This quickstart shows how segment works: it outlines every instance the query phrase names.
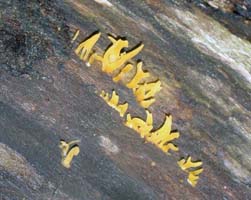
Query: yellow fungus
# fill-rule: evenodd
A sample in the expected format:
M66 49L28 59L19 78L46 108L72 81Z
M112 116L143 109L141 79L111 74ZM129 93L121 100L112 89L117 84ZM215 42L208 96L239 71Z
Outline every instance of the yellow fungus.
M117 107L119 101L119 97L114 90L112 93L111 99L107 102L110 106L114 108L115 107Z
M129 88L132 88L137 89L139 86L139 84L141 80L150 76L150 73L148 72L144 72L142 69L143 62L142 64L142 62L138 62L136 68L136 73L135 75L129 83L125 85Z
M128 108L128 103L126 103L118 105L119 101L119 97L114 90L112 93L112 95L110 99L109 98L109 94L104 92L103 89L100 95L100 97L102 97L108 105L115 109L115 110L119 112L120 116L123 117L126 112Z
M61 140L60 143L59 148L60 148L62 152L61 151L62 155L62 156L66 156L66 155L69 150L70 146L79 142L81 141L79 140L75 140L68 143L67 143L63 140Z
M78 155L80 151L80 148L78 146L74 146L74 147L70 149L66 156L62 159L62 162L61 162L64 167L69 168L70 168L73 157Z
M150 99L149 99L142 101L139 102L140 106L144 108L147 108L152 105L155 101L155 100L156 99L152 98Z
M171 143L172 140L179 138L179 132L171 132L172 116L170 115L171 116L166 116L165 122L164 123L159 129L155 131L150 133L150 135L146 138L147 140L148 141L154 144L158 147L164 152L168 152L169 150L170 149L174 151L178 151L178 147Z
M80 32L81 31L77 30L74 35L71 41L72 44L77 38Z
M80 150L78 146L76 146L76 143L80 141L79 140L75 140L68 143L62 140L61 139L59 147L61 148L62 161L61 162L64 167L69 168L73 157L74 156L78 155L78 154Z
M133 69L133 65L131 64L127 64L117 75L113 77L113 81L116 82L117 82L122 79L123 75L126 73L127 73Z
M69 149L69 143L68 145L65 141L61 141L59 146L61 149L61 154L62 156L66 156L67 153Z
M152 104L156 101L155 100L154 95L161 90L161 83L158 79L158 81L149 83L145 83L137 86L140 86L136 89L134 89L134 95L135 95L137 100L142 107L147 108Z
M116 39L111 36L108 36L108 37L112 43L104 53L103 56L102 56L95 54L94 54L90 57L89 61L90 65L95 59L102 62L102 71L103 71L109 74L113 72L115 70L119 68L124 65L124 64L135 56L143 49L144 45L142 44L132 50L128 52L122 52L123 49L128 47L128 41L126 40L120 39Z
M96 43L100 37L101 33L97 33L95 34L83 42L79 44L80 45L76 48L75 52L78 56L79 54L80 59L84 59L82 60L87 61L88 58L92 52L92 49L93 47Z
M130 114L127 114L127 116L125 124L127 127L131 128L140 134L141 138L148 136L153 127L152 124L153 122L152 115L147 109L146 111L147 116L146 121L145 121L141 119L136 117L132 118Z
M107 102L108 102L109 98L109 94L107 93L103 90L102 89L100 96L101 97Z
M126 112L128 108L128 103L125 103L117 106L117 110L119 113L121 118L122 117L123 117Z
M188 183L194 187L195 187L197 183L199 178L199 173L200 175L203 171L203 168L201 167L203 163L200 161L195 161L195 162L191 160L191 156L190 156L186 159L184 159L184 158L177 162L180 168L184 171L188 172L189 174L187 179ZM192 169L192 170L189 168L198 168L196 169Z
M154 97L155 94L161 90L161 83L159 80L155 82L147 83L145 82L144 84L140 85L139 86L135 91L134 89L134 94L136 97L137 101L142 101L148 99L152 97Z
M197 183L199 178L199 173L200 175L203 171L203 169L201 168L199 169L198 169L194 171L189 172L188 178L187 179L188 183L194 187L195 187Z
M191 156L190 156L186 159L180 159L182 160L178 161L178 164L182 170L186 171L188 168L193 168L198 167L202 165L202 162L200 161L194 162L191 160Z

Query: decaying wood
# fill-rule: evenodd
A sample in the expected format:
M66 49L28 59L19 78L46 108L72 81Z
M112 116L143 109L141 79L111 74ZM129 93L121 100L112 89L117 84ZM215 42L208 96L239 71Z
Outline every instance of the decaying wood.
M107 199L132 200L161 199L251 199L251 161L250 157L251 139L251 54L250 1L240 0L217 1L195 0L190 1L160 0L134 1L112 0L57 0L53 1L41 0L0 0L0 194L0 199L8 200L21 199L84 199L88 200ZM114 89L119 96L119 101L128 103L128 113L145 119L145 110L138 104L132 91L120 82L115 83L109 75L103 72L101 62L93 62L90 68L75 53L76 47L89 36L99 31L101 35L95 46L95 53L100 56L110 44L107 34L113 34L110 38L125 37L129 42L128 51L142 42L145 46L134 59L135 63L142 61L144 69L154 76L152 81L160 79L162 89L154 96L155 100L149 109L154 119L153 127L159 127L167 114L171 114L173 127L179 131L180 137L174 141L180 150L167 155L150 143L145 143L138 133L124 125L125 120L98 95L103 90L111 94ZM203 170L195 188L186 181L189 175L176 164L182 156L186 159L189 155L195 161L203 161ZM73 158L69 170L61 165L61 150L58 146L61 140L68 141L78 140L79 154ZM196 174L202 171L195 171L191 179L197 181Z

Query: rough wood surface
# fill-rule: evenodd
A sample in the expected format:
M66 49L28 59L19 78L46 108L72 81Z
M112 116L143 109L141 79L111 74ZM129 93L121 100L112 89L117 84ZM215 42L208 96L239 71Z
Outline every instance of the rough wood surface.
M116 0L105 1L97 0L54 0L0 0L0 200L39 199L79 199L83 200L112 199L124 200L149 199L220 199L237 200L250 199L251 193L251 102L251 28L250 21L251 5L250 1L216 1L134 0L130 1ZM173 115L174 129L178 129L181 135L176 142L180 150L167 155L152 145L144 143L137 133L123 125L123 119L99 97L99 92L103 89L110 91L115 88L121 99L129 103L129 111L132 115L145 117L144 110L137 104L131 91L121 84L114 84L109 76L103 73L98 63L88 68L74 53L77 44L98 29L103 35L95 47L101 53L109 44L106 33L128 38L130 48L142 41L145 46L143 51L136 57L144 62L144 67L162 81L163 88L156 97L156 101L150 109L154 117L154 124L157 128L162 123L166 112ZM196 187L191 187L186 181L186 174L177 165L177 160L186 155L202 160L204 170ZM80 154L74 158L71 169L62 167L60 150L58 146L61 139L68 141L79 139ZM77 29L81 32L75 43L71 45L71 39Z

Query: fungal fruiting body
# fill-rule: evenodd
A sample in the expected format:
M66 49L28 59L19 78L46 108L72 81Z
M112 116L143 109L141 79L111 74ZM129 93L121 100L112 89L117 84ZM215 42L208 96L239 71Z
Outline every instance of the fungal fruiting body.
M187 179L188 183L194 187L195 187L197 183L199 178L199 174L203 172L203 170L201 167L200 169L193 171L189 172L188 178Z
M96 54L93 54L92 58L90 60L90 64L94 59L98 60L102 62L102 71L106 72L106 73L110 74L117 69L123 66L128 61L138 54L143 48L144 45L142 44L132 50L128 52L122 52L123 49L128 47L128 41L126 40L120 39L116 39L111 36L108 36L108 37L112 43L104 53L103 56L100 56Z
M109 94L105 92L102 89L102 93L101 91L100 97L102 97L108 105L115 109L115 110L119 112L120 116L123 117L126 112L128 108L128 103L121 104L117 104L119 103L119 97L114 90L112 93L112 95L110 99L109 98Z
M79 44L75 51L76 54L79 55L80 59L86 61L88 60L89 56L93 53L92 50L92 49L100 37L101 33L97 33L95 34L83 42Z
M136 66L136 73L135 75L130 82L126 84L127 87L133 89L133 88L136 89L139 87L139 84L141 80L150 76L150 73L148 72L144 72L142 68L143 62L138 62Z
M74 35L71 41L72 44L77 38L80 32L81 31L77 30Z
M161 83L159 80L155 82L141 84L138 88L134 90L134 95L135 95L137 100L142 107L147 108L152 104L155 102L155 97L154 99L155 94L161 90Z
M133 65L131 64L127 64L124 68L120 70L120 71L117 75L113 77L113 81L116 82L120 81L124 75L133 69Z
M78 155L80 151L80 148L78 146L74 146L74 147L70 149L66 156L62 159L62 162L61 162L64 167L69 168L70 168L73 157Z
M186 171L187 169L192 168L198 167L202 165L202 162L200 161L194 162L190 159L192 159L190 155L187 159L184 159L184 158L179 161L178 160L178 164L182 170Z
M68 143L67 144L64 140L60 141L60 145L59 146L61 149L62 160L61 161L62 165L67 168L70 168L72 159L73 159L73 157L78 155L80 151L79 147L75 144L80 141L78 140L72 141Z
M197 161L195 162L191 160L191 156L190 156L186 159L184 159L184 158L177 162L180 168L184 171L188 172L188 177L187 179L188 183L194 187L195 187L197 183L199 178L199 174L201 174L203 170L202 166L202 162L201 161ZM189 169L192 168L198 168L194 170Z
M176 131L174 132L171 131L172 120L172 116L170 115L171 116L166 116L165 122L164 123L159 129L155 131L150 133L150 135L145 139L148 141L154 144L164 152L168 152L170 149L174 151L178 151L178 147L171 143L172 140L179 138L180 133Z
M153 124L153 120L152 115L147 109L146 111L147 116L146 121L145 121L141 119L136 117L132 118L130 114L127 114L125 125L130 128L131 128L140 134L141 138L148 136L153 127L152 122Z

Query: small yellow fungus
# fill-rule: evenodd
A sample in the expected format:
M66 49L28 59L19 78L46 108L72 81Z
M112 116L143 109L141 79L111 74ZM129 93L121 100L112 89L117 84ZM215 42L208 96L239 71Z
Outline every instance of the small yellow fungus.
M129 88L132 88L137 89L139 86L139 84L141 80L150 76L150 73L148 72L144 72L142 69L143 62L138 62L136 67L137 69L136 68L136 73L135 75L129 83L125 85Z
M112 93L111 99L107 102L110 106L114 108L117 107L117 106L119 102L119 97L114 90Z
M158 147L164 152L168 152L169 150L170 149L174 151L178 151L178 147L177 147L171 143L170 142L175 139L179 138L179 132L171 132L172 116L170 115L171 116L166 116L165 122L164 123L159 129L155 131L150 133L150 135L146 138L147 140L148 141L154 144Z
M102 89L100 96L101 97L107 102L109 101L109 94L107 93L103 90Z
M119 97L114 90L112 93L112 95L110 99L109 98L109 94L104 92L103 89L100 95L100 97L102 97L108 105L115 109L115 110L119 112L120 116L123 117L126 112L128 108L128 103L126 103L118 105L119 101Z
M202 165L202 162L200 161L194 162L191 160L191 156L190 156L186 159L184 159L184 158L179 161L178 160L178 164L182 170L186 171L188 168L193 168L198 167Z
M152 97L158 92L162 89L161 84L161 83L159 80L155 82L147 83L145 82L144 84L140 85L139 86L135 91L134 89L134 93L138 101L142 101L144 100Z
M190 156L186 159L184 159L184 158L177 162L180 168L184 171L188 172L189 174L187 179L188 183L194 187L195 187L197 183L199 178L199 173L200 175L203 171L203 167L202 169L201 166L203 163L200 161L193 162L191 159L191 156ZM190 168L198 168L194 170L190 170Z
M152 104L156 101L155 100L154 95L161 90L161 83L158 79L158 81L149 83L145 83L141 85L136 89L134 89L134 95L135 95L137 100L142 107L147 108Z
M133 69L133 65L131 64L127 64L117 75L113 77L113 81L116 82L120 81L124 75Z
M61 139L59 147L61 148L62 161L61 162L64 167L69 168L70 168L71 160L72 162L73 156L79 155L78 154L80 150L78 146L76 146L76 143L80 141L79 140L75 140L68 143L62 140Z
M141 119L136 117L132 118L130 114L127 114L127 118L125 124L127 127L131 128L140 134L141 138L148 136L153 127L152 122L153 124L153 120L152 115L147 109L146 111L147 116L146 121L145 121Z
M128 47L128 41L126 40L120 39L116 39L111 36L108 36L108 37L112 43L104 53L103 56L102 56L95 54L94 54L90 57L89 61L90 65L95 59L102 62L102 71L103 71L109 74L113 72L115 70L119 68L124 65L124 64L135 56L143 49L144 45L142 44L130 51L121 53L123 49Z
M70 168L73 157L78 155L80 151L80 148L78 146L74 146L74 147L70 149L66 156L62 159L62 162L61 162L64 167L69 168Z
M80 45L76 48L75 52L78 56L79 54L80 59L84 59L82 60L87 61L88 58L92 52L92 49L93 47L96 43L100 37L101 35L101 33L97 33L95 34L83 42L79 44Z
M77 30L74 35L71 41L72 44L77 38L80 32L81 31Z
M122 117L123 117L126 112L128 108L128 103L123 103L125 104L118 105L116 109L119 113L121 118Z
M199 169L198 169L194 171L189 172L188 178L187 179L188 183L194 187L195 187L197 183L199 178L199 174L203 172L203 169L201 168Z
M144 108L147 108L152 105L155 101L155 100L156 99L152 98L150 99L149 99L142 101L139 102L140 106Z

